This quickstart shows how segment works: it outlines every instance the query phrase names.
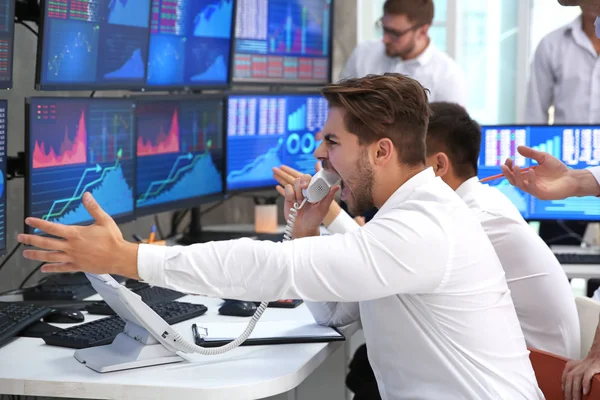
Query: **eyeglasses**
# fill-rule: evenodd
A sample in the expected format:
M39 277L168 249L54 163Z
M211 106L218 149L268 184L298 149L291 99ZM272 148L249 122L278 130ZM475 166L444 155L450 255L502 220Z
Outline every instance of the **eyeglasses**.
M383 32L384 35L388 35L392 41L397 41L403 36L410 32L415 30L423 26L425 24L418 24L414 26L402 31L398 31L384 26L381 17L375 24L377 29Z

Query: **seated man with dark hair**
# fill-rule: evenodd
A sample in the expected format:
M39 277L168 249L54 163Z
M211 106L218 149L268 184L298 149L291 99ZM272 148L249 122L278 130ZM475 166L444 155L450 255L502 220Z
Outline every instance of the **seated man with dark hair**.
M462 106L451 103L435 102L430 104L432 112L426 137L427 166L432 168L441 179L454 190L476 216L493 245L502 265L525 339L528 346L570 358L578 359L580 355L580 330L576 307L568 280L556 257L539 236L530 228L517 209L499 190L479 182L477 166L481 143L481 129ZM356 393L359 398L377 398L374 392L377 388L370 383L374 378L368 364L365 347L360 347L351 363L347 383L348 387ZM325 226L334 234L356 229L356 223L335 203L331 203L329 215L324 220ZM275 176L281 184L294 175L294 171L285 167L275 171Z

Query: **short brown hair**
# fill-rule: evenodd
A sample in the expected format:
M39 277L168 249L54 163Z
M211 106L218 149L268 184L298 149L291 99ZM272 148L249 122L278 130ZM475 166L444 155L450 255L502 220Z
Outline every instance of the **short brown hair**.
M383 10L384 14L397 15L406 15L409 20L419 25L431 25L434 18L434 5L433 0L388 0L384 3Z
M481 144L481 126L471 118L465 108L455 103L439 102L432 102L430 105L432 112L427 133L427 156L440 152L446 153L457 177L463 179L467 179L477 175L478 171L478 161Z
M404 75L396 73L387 73L383 75L368 75L362 78L341 80L339 83L327 85L322 92L330 107L339 107L345 111L344 121L346 129L357 136L361 145L370 144L382 138L388 138L392 141L398 152L400 163L411 166L425 163L425 139L430 112L428 101L428 90L415 80Z

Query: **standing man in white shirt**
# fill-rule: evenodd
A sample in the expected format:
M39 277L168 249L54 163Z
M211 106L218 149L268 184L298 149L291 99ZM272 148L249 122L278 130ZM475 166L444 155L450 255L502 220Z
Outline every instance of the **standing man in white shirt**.
M341 74L341 78L353 78L362 77L369 74L382 74L388 72L401 73L419 81L429 92L429 101L448 101L466 105L467 99L467 87L463 72L456 62L446 54L435 47L428 33L434 17L434 7L433 0L387 0L383 7L383 17L377 21L378 28L382 30L383 39L379 41L369 41L359 44L354 50Z
M246 239L171 247L126 242L114 221L102 210L88 192L82 202L96 221L92 226L67 226L29 217L25 223L56 238L20 234L19 242L46 250L27 249L22 254L27 258L52 263L43 267L46 272L84 271L94 273L114 273L189 293L248 300L273 300L283 298L302 298L311 303L310 307L320 323L342 325L360 318L369 347L369 354L382 396L385 400L416 398L473 399L542 399L500 262L478 221L455 193L425 165L425 137L430 111L425 90L418 82L402 75L395 74L350 80L324 87L323 94L331 106L322 133L324 140L314 153L326 169L341 177L341 193L354 213L378 206L377 216L361 229L342 235L319 236L319 226L340 186L334 186L327 197L317 204L303 203L302 189L308 187L309 175L286 187L286 215L294 203L304 204L296 215L292 241L277 243Z
M582 14L571 23L552 32L541 40L534 54L528 86L524 117L527 124L547 124L549 120L549 108L554 105L554 124L587 124L600 122L600 39L596 36L594 24L596 15L590 6L581 5Z

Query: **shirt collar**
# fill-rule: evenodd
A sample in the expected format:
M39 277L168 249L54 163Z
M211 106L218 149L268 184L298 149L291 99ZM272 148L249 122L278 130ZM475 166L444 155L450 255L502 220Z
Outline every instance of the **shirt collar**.
M380 209L380 211L384 211L393 205L401 203L405 201L412 193L415 190L419 187L432 181L437 178L436 177L432 167L428 167L411 178L397 189L383 205ZM381 212L377 214L382 214Z
M400 59L400 61L409 64L417 64L421 66L425 65L429 63L433 57L436 49L431 38L428 45L420 55L413 59L408 60L404 60Z
M468 179L461 184L456 190L457 195L462 199L463 199L470 193L478 188L482 185L479 181L478 177L474 175L474 177Z
M596 50L595 50L591 41L583 30L582 25L582 15L579 15L575 20L570 23L565 31L565 34L570 34L573 38L576 44L582 47L590 52L595 56L597 56Z

